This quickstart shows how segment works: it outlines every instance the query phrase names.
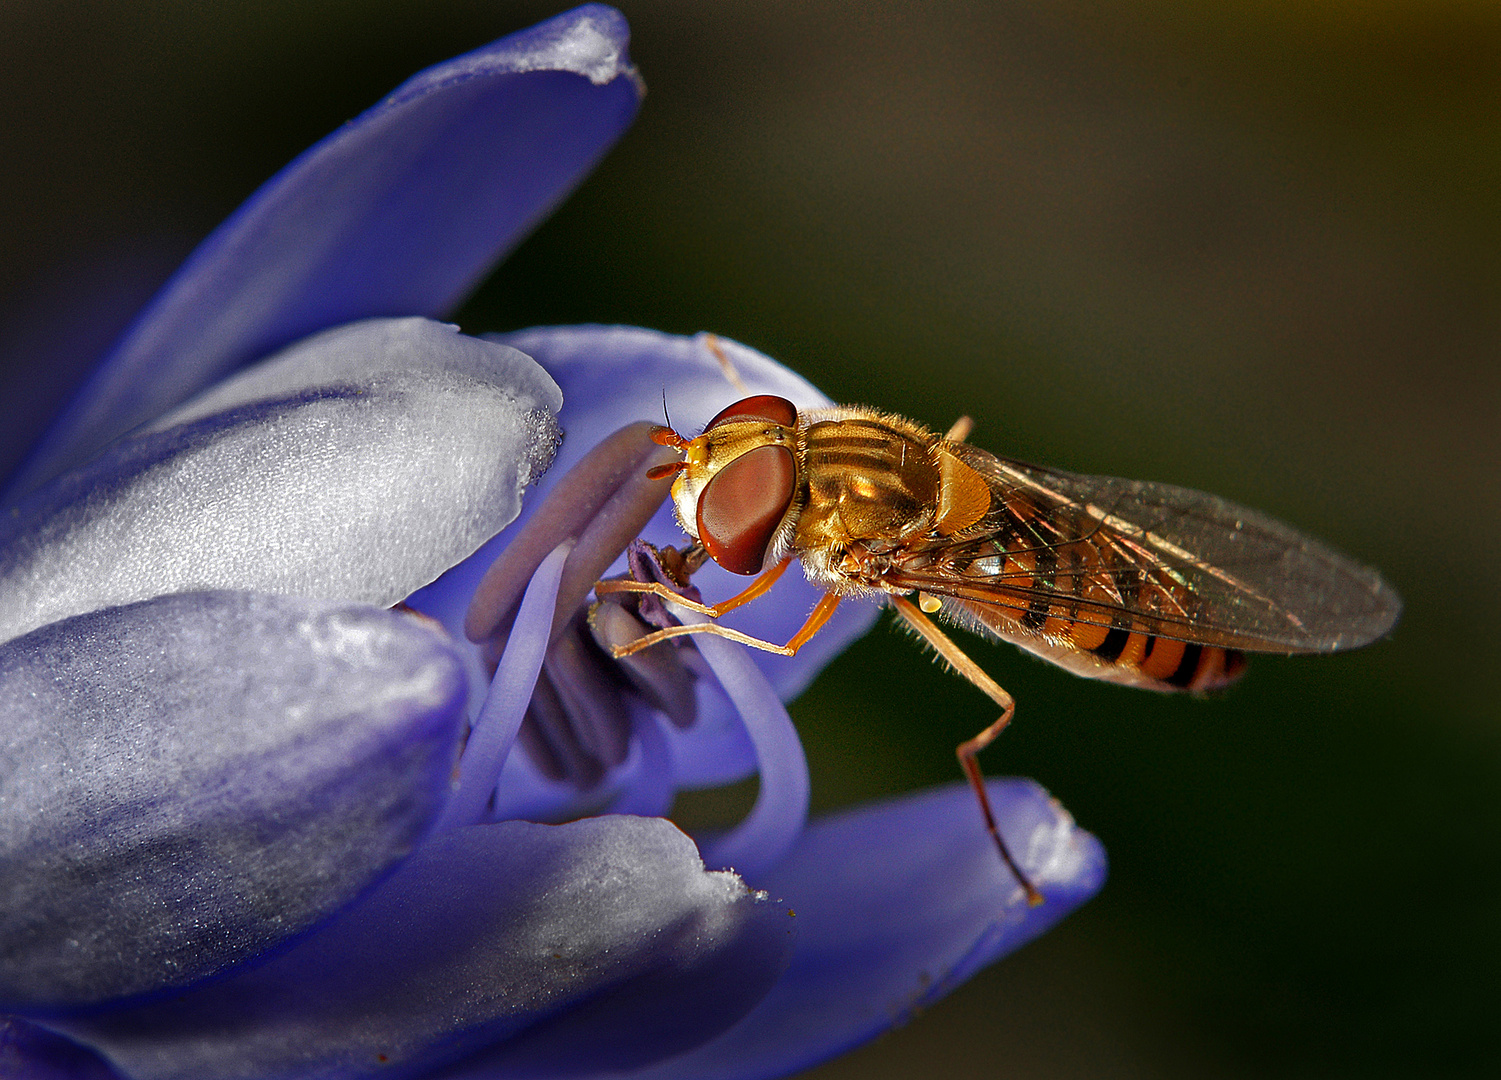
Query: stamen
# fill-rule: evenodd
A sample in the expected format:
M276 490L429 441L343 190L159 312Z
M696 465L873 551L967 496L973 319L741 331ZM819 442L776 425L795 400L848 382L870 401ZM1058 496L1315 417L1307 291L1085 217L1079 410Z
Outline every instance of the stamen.
M717 360L726 379L742 397L750 396L750 391L739 375L723 348L717 335L705 332L698 335L697 340L705 346Z
M713 637L658 646L617 663L597 644L632 640L651 630L680 624L683 608L652 594L612 593L593 606L587 628L578 613L593 584L649 522L666 496L672 470L652 469L667 453L651 445L685 439L643 422L618 431L568 472L485 575L466 616L466 635L482 644L496 676L460 766L458 788L443 816L444 828L481 820L509 748L518 739L543 773L587 791L629 758L632 734L640 755L615 812L665 813L675 792L672 750L653 709L680 726L690 726L696 714L695 679L712 670L744 724L758 761L761 789L749 816L708 848L706 862L755 875L779 862L795 843L807 819L809 775L800 741L777 694L744 650ZM628 551L632 579L658 582L696 602L701 599L686 578L705 558L695 546L680 553L637 542Z
M704 858L707 866L734 869L750 877L780 862L796 842L807 821L810 787L808 768L799 737L782 702L744 648L710 635L699 635L696 645L742 718L756 754L759 773L759 793L749 815L729 833L707 847ZM684 611L684 622L703 621L703 617Z
M519 633L502 658L458 764L458 781L435 827L441 831L481 821L532 695L548 645L540 633ZM553 617L563 571L572 548L571 541L561 542L543 559L523 596L515 623L526 628L545 626Z
M654 425L642 422L621 429L589 453L560 480L482 579L466 618L466 635L482 643L484 657L492 673L505 661L520 593L545 554L570 537L572 546L561 573L541 672L517 737L543 775L588 791L628 757L633 725L632 695L668 713L677 725L691 724L696 714L695 674L666 649L627 672L596 646L579 613L586 596L600 576L644 528L664 500L670 483L645 477L650 462L669 456L648 439ZM618 614L631 623L634 618L622 608Z

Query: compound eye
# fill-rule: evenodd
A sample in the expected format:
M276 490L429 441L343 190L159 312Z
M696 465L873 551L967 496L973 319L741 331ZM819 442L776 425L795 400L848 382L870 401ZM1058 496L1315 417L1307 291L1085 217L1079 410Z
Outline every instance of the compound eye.
M712 419L705 429L709 430L727 421L763 420L784 427L795 427L797 410L794 404L785 398L773 395L757 395L737 401L723 410Z
M715 561L732 572L748 575L760 572L766 553L794 495L795 465L792 453L783 446L769 445L750 450L719 470L701 492L697 509L698 538Z

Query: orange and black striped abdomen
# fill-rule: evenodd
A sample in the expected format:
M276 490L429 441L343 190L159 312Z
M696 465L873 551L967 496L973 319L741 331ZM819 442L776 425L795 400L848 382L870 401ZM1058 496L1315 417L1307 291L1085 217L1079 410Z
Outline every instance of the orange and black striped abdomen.
M1019 608L964 597L951 599L950 612L959 616L959 621L986 630L1079 675L1166 692L1208 692L1224 687L1238 678L1246 668L1244 652L1161 636L1138 624L1106 627L1086 622L1067 623L1056 615L1048 620L1047 636L1026 627Z
M1197 601L1193 593L1161 568L1134 557L1134 552L1109 533L1097 532L1085 539L1062 543L1053 549L1052 599L1044 619L1038 622L1035 603L1022 620L1024 625L1053 640L1066 642L1100 663L1116 669L1117 676L1162 691L1206 692L1226 686L1245 671L1244 653L1161 634L1152 625L1165 616L1173 625L1191 625ZM1114 616L1104 625L1106 613Z
M1224 687L1239 677L1247 666L1243 652L1167 638L1139 629L1132 630L1114 625L1087 651L1097 660L1116 667L1128 669L1144 677L1153 688L1172 691L1206 692ZM1099 627L1079 627L1087 632L1078 637L1092 639L1098 636Z
M1246 666L1243 653L1159 633L1152 624L1161 617L1176 625L1191 624L1197 600L1191 590L1163 569L1141 559L1115 535L1099 531L1089 538L1060 546L1060 560L1067 568L1056 581L1075 601L1058 605L1067 608L1065 626L1050 630L1091 655L1097 661L1136 673L1153 689L1203 692L1221 688L1238 678ZM1115 610L1109 626L1099 625L1101 611Z
M896 581L967 601L963 606L981 623L998 634L1077 673L1164 691L1205 692L1230 684L1246 668L1243 653L1190 640L1198 599L1186 583L1126 537L1071 508L1054 508L1044 514L1026 494L1013 492L995 500L995 508L982 525L983 533L960 542L907 553ZM919 568L924 553L930 562Z

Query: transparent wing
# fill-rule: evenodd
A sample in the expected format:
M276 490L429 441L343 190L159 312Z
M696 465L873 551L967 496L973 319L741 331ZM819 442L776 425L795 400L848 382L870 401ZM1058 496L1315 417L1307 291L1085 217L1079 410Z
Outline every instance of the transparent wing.
M992 492L992 507L982 520L957 535L911 544L893 555L889 580L895 585L994 607L1020 635L1044 636L1072 623L1134 630L1199 644L1251 651L1322 652L1361 646L1389 632L1400 611L1400 598L1372 571L1268 516L1205 493L1164 484L1076 474L1005 460L963 443L951 449L984 477Z

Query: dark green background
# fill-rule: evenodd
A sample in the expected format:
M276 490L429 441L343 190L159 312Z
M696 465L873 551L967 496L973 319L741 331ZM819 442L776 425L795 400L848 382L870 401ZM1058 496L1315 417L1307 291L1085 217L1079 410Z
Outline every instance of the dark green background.
M733 336L778 357L839 398L897 409L938 427L969 411L979 446L1052 465L1197 486L1271 511L1384 570L1408 605L1392 640L1348 657L1258 661L1241 687L1218 701L1172 700L1078 680L1001 647L974 652L1020 700L1019 722L987 756L990 770L1038 777L1108 846L1113 876L1101 896L1054 932L909 1026L817 1074L831 1077L1450 1076L1501 1074L1501 714L1496 705L1501 306L1501 16L1493 3L999 3L625 2L649 94L638 124L593 178L481 291L460 317L474 331L569 321L616 321ZM9 344L98 333L36 300L59 281L108 322L273 170L418 69L559 10L535 2L6 2L0 5L0 172L6 224L0 239L0 296ZM951 747L991 718L985 702L884 626L849 651L796 706L822 809L957 777ZM58 392L34 371L6 369L8 453L34 432Z

